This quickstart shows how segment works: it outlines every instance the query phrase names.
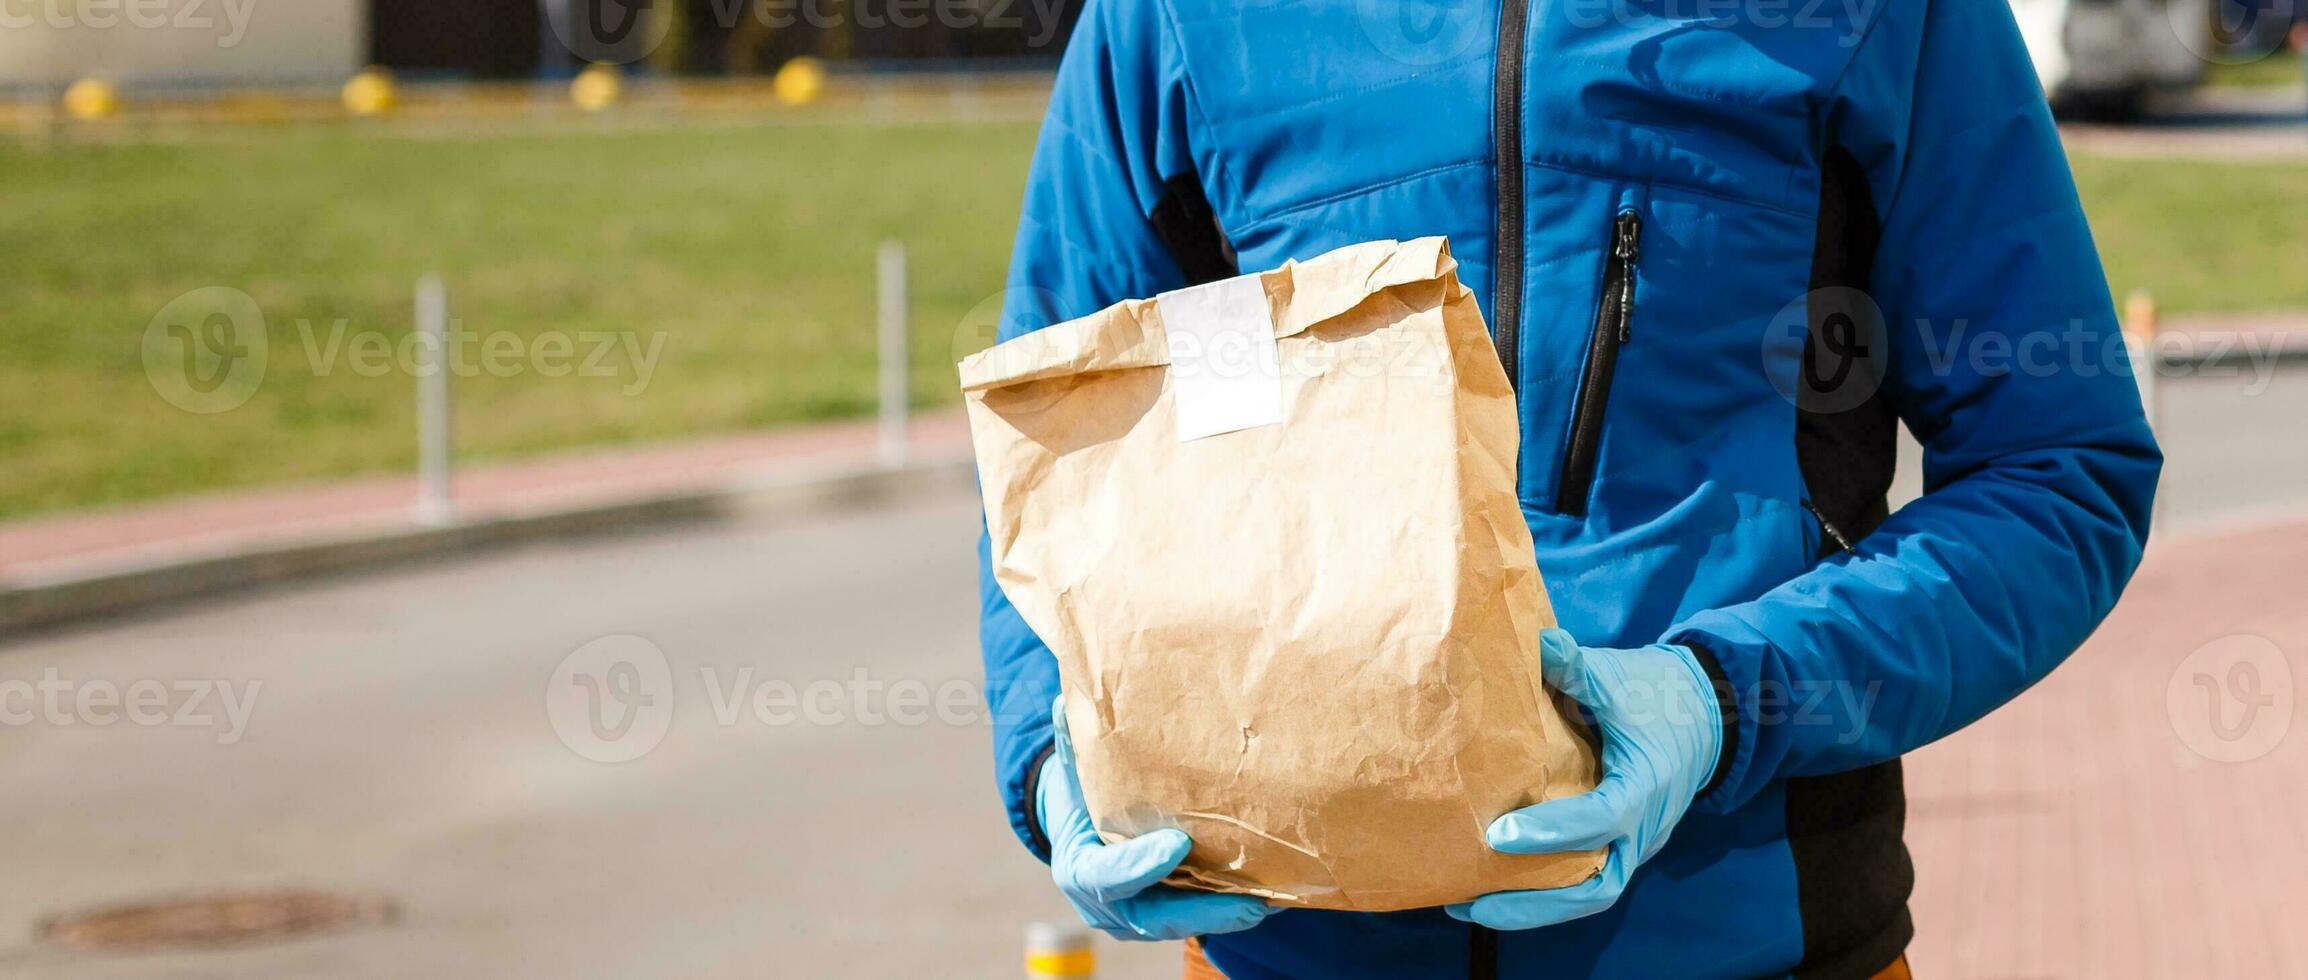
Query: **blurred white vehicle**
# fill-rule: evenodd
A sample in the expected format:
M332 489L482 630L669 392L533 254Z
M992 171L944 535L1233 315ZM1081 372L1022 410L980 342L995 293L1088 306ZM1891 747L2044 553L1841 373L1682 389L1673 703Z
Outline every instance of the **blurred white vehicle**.
M2011 0L2012 8L2037 67L2042 86L2058 111L2080 116L2125 117L2136 115L2149 91L2191 86L2200 79L2211 44L2211 0Z

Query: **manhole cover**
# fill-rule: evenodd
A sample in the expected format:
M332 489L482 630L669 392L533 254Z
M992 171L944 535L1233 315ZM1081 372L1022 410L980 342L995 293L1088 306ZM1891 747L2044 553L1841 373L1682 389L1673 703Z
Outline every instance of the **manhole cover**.
M116 905L58 917L45 923L41 934L50 942L66 946L97 949L235 945L285 940L303 935L361 925L391 922L397 912L391 901L306 891L286 891L269 893L222 894Z

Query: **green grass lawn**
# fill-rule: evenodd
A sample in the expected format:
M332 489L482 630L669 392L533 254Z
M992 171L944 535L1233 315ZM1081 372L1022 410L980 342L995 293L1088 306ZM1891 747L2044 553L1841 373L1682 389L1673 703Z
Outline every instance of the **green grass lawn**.
M397 344L410 328L412 282L429 269L447 277L454 312L475 336L502 335L513 371L458 378L458 446L471 459L861 415L873 410L873 252L880 239L902 238L913 254L914 400L950 403L958 333L1000 288L1032 136L1032 123L864 123L821 118L779 122L709 121L657 128L527 125L510 134L348 126L250 127L178 142L63 143L41 152L0 144L0 517L245 485L408 469L413 461L412 379L401 370L364 374L359 335ZM2115 288L2154 287L2170 310L2308 307L2302 229L2308 228L2308 182L2297 164L2227 165L2085 158L2077 166ZM142 367L146 327L172 298L211 285L245 290L264 312L270 355L266 379L246 405L216 414L188 414L157 396ZM662 346L645 387L622 347L603 360L607 377L579 371L597 333ZM522 356L552 352L566 369L553 377Z
M2304 61L2299 52L2282 50L2254 60L2236 63L2213 63L2207 66L2204 79L2207 84L2218 86L2248 87L2271 86L2290 86L2296 88L2308 83L2308 78L2304 78Z
M2120 296L2138 287L2152 290L2166 313L2308 309L2308 161L2224 163L2132 159L2078 155L2072 163L2112 289Z
M825 120L773 123L705 122L671 128L557 127L499 136L352 127L251 128L190 141L56 146L42 154L0 142L0 426L0 516L236 486L409 468L414 457L411 375L364 376L352 337L368 332L397 343L413 321L412 283L430 269L446 277L454 313L474 335L504 334L494 377L481 339L466 348L477 374L457 379L457 441L464 456L479 457L758 427L870 413L875 399L874 260L879 240L901 238L912 251L914 396L922 403L952 400L955 325L1001 287L1034 126L1030 122L868 125ZM140 350L148 322L176 296L209 285L246 290L265 314L270 366L254 398L235 410L195 416L164 402L147 382ZM599 362L616 375L581 371L599 333L663 344L645 388L625 347ZM568 336L570 352L527 345L554 332Z

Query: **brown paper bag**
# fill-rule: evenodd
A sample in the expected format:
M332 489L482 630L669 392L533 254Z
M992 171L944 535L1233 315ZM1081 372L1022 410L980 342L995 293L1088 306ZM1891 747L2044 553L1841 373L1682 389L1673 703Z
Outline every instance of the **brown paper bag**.
M999 585L1058 658L1082 787L1096 826L1111 841L1175 826L1195 842L1174 883L1308 907L1377 911L1444 905L1500 890L1559 887L1591 877L1601 853L1507 856L1485 846L1484 827L1511 809L1593 788L1597 763L1541 684L1537 636L1553 623L1514 488L1518 427L1514 398L1470 291L1461 285L1444 240L1360 244L1254 276L1119 305L997 345L960 364Z

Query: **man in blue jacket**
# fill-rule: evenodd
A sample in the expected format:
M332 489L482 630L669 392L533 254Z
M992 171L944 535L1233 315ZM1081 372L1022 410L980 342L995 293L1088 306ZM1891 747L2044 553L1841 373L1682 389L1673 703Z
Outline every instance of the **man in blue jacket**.
M2111 607L2141 555L2161 456L2143 419L2095 251L2035 75L2003 0L1657 3L1628 0L1298 0L1090 0L1064 58L1037 149L1013 259L1004 338L1108 306L1367 240L1448 235L1521 398L1520 494L1561 631L1543 637L1549 680L1589 707L1602 738L1606 779L1596 792L1502 816L1488 836L1503 851L1610 848L1602 875L1566 890L1491 895L1461 907L1381 915L1292 910L1156 885L1188 846L1174 831L1106 845L1091 832L1050 718L1056 663L988 577L981 623L1001 785L1014 827L1089 921L1119 936L1202 936L1209 960L1231 978L1872 976L1898 965L1912 932L1899 755L1957 730L2023 691L2075 649ZM1923 498L1887 513L1899 422L1925 446ZM1634 711L1613 696L1639 689L1653 704Z

